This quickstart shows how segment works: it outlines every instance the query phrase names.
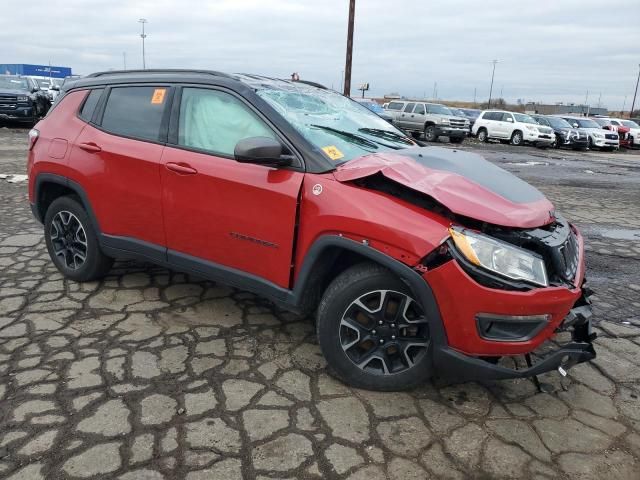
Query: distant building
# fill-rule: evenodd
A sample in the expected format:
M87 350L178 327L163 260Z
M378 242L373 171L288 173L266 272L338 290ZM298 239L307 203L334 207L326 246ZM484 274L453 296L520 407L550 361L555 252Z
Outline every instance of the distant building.
M51 66L27 64L0 64L0 74L22 75L29 76L59 78L63 79L72 76L72 69L69 67Z
M578 115L584 116L591 115L608 115L608 108L593 107L588 105L562 104L564 103L554 104L545 104L529 102L525 106L525 113L530 114L555 115L555 114Z

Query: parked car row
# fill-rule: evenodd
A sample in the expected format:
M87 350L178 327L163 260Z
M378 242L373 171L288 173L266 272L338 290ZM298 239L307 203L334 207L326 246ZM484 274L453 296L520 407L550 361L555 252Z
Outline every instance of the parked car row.
M37 122L40 117L45 115L51 106L51 99L48 93L42 89L36 80L30 77L15 75L0 75L0 120L10 120L34 124Z

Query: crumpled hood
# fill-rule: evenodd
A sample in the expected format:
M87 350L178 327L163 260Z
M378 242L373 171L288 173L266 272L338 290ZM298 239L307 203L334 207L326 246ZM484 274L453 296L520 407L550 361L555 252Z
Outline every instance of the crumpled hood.
M351 181L380 173L389 179L431 197L455 213L481 221L497 225L520 228L530 228L537 227L550 223L554 218L554 206L540 191L517 177L487 161L482 156L472 153L438 147L422 147L403 150L390 153L380 153L369 155L352 160L338 167L334 173L335 178L341 182Z

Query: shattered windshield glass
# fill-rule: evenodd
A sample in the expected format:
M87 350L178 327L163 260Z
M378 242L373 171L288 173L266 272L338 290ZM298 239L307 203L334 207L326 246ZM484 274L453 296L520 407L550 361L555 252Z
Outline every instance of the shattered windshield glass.
M275 109L312 144L322 150L327 157L338 165L355 158L371 153L390 151L417 145L400 131L362 105L333 91L299 85L291 84L286 86L280 85L271 89L268 85L257 89L257 93Z

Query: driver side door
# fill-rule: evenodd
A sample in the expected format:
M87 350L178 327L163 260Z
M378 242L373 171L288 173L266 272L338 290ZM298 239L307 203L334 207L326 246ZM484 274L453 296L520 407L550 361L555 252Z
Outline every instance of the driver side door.
M250 276L259 277L284 288L289 286L298 197L304 175L300 168L275 168L263 165L240 163L234 159L234 147L241 139L261 136L284 141L271 125L239 96L228 91L214 88L184 87L178 96L172 112L170 141L164 150L161 163L162 201L169 263L203 271L212 266L234 269Z

